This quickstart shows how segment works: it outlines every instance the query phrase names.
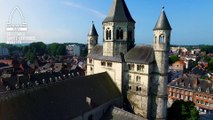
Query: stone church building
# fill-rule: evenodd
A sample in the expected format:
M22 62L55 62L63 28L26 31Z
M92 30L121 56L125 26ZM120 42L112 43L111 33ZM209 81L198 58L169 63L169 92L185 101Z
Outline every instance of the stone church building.
M153 30L154 35L153 46L139 46L135 45L135 22L130 13L124 0L114 0L110 10L107 16L103 21L103 45L98 45L98 34L93 23L90 32L89 30L88 39L88 45L87 68L87 75L97 74L98 73L107 72L111 77L125 98L130 102L133 112L148 119L166 119L167 113L167 93L168 67L168 53L170 46L171 27L165 13L164 8L162 10L159 18Z

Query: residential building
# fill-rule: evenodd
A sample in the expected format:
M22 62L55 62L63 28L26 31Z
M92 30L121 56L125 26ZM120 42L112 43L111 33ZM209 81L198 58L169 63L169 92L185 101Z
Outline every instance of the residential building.
M169 83L167 89L168 97L170 104L174 102L175 100L179 100L190 101L194 102L197 109L201 111L202 112L208 113L212 113L213 111L213 85L212 81L206 80L200 80L197 76L185 74L182 77L172 81L173 82Z

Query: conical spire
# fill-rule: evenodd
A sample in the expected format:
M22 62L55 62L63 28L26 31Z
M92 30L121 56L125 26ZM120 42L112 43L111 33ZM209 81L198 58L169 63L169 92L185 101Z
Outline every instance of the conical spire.
M90 30L88 36L98 36L98 34L95 27L94 22L92 20L92 25Z
M154 30L172 30L172 29L166 15L164 9L164 8L163 6L161 14L154 28Z
M103 23L110 22L131 22L135 23L135 22L130 13L128 9L124 0L114 0L113 3L113 4L107 16L104 20Z

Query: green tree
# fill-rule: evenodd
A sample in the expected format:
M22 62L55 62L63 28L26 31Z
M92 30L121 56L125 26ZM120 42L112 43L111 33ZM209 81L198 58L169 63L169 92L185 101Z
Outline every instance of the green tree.
M213 56L208 63L208 69L211 71L213 71Z
M27 60L30 60L31 62L35 62L34 61L36 57L36 56L33 51L28 51L25 55L25 58L26 56Z
M56 52L58 47L59 47L60 44L56 43L51 43L53 44L49 44L47 48L48 54L54 56L56 56Z
M40 56L45 54L46 52L46 48L47 48L46 44L45 44L42 42L34 42L36 43L31 43L29 46L28 53L29 51L34 53L35 54Z
M169 57L169 64L172 64L176 62L177 61L179 61L179 59L178 55L172 55L170 56Z
M59 45L58 49L57 47L56 55L66 55L66 46L62 44L60 45Z
M203 51L207 53L208 54L209 53L213 53L213 45L201 45L200 47L201 51Z
M66 53L66 48L65 44L51 43L53 44L49 44L47 49L49 50L47 50L49 55L55 56L60 55L65 55Z
M182 100L178 100L174 102L170 108L168 108L168 120L198 120L199 118L199 112L196 110L195 105L193 102L189 101L186 102Z

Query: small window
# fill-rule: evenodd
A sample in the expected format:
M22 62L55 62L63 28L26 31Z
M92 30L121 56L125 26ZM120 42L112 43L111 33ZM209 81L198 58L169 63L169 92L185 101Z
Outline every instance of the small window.
M106 62L103 62L102 60L101 65L102 66L106 66Z
M136 81L139 82L141 81L141 77L140 76L136 76Z
M106 40L111 40L111 30L108 28L106 31Z
M200 88L199 86L198 91L201 92L201 87Z
M90 71L93 71L93 67L90 67Z
M192 97L190 95L189 100L192 101Z
M120 39L123 39L123 30L120 30Z
M133 87L129 86L129 90L133 89L131 88Z
M119 30L116 30L116 39L119 39Z
M109 30L109 40L111 40L111 30Z
M142 90L141 87L137 86L136 89L136 91L141 91Z
M144 65L137 65L137 71L143 71L144 69Z
M116 39L121 39L122 41L123 37L123 30L120 28L116 30Z
M160 43L164 43L164 36L162 35L160 35Z
M89 59L89 63L92 63L92 59Z
M109 32L110 31L106 30L106 40L108 40Z
M112 67L112 63L111 62L107 62L107 66L110 67Z
M128 64L129 71L130 70L134 70L134 64Z
M130 73L128 76L129 81L130 80L132 79Z

